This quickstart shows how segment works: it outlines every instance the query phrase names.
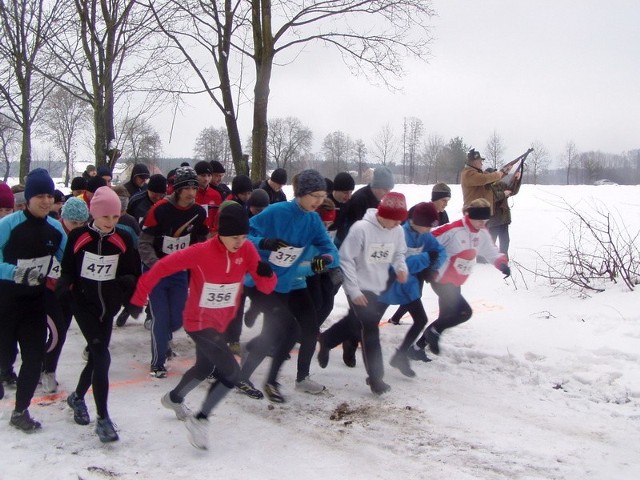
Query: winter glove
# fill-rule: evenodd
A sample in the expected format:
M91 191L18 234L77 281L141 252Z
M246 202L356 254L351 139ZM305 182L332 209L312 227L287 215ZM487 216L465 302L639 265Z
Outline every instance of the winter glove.
M506 263L502 263L498 268L505 276L504 275L504 279L508 278L511 274L510 268Z
M15 269L13 279L16 284L20 284L30 286L35 286L42 285L44 282L46 277L35 267L27 267L17 266Z
M281 248L285 248L289 246L285 241L277 238L263 238L259 243L259 248L265 250L276 251Z
M428 267L420 272L419 277L421 279L425 282L430 283L434 282L437 278L438 274L438 271Z
M319 274L325 272L328 264L329 264L334 260L328 255L321 255L319 256L315 256L311 261L311 268L314 273Z
M55 292L55 296L59 302L63 302L67 297L70 293L71 287L71 279L67 276L62 276L56 281Z
M259 261L257 267L256 272L258 276L263 277L270 277L273 275L273 271L270 264L267 262L263 261Z
M344 276L343 273L340 268L333 268L328 270L328 274L331 281L334 287L335 291L340 288L344 280Z
M143 308L143 307L135 305L131 303L128 303L126 307L127 312L134 318L136 318L142 314Z

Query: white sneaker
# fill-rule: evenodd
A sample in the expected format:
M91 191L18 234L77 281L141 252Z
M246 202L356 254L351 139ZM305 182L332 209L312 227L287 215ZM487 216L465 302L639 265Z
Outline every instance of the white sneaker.
M312 394L320 394L325 390L325 386L322 385L312 380L308 376L301 381L296 381L295 390L301 391Z
M188 431L188 437L191 444L198 449L207 450L208 448L208 419L198 419L192 415L187 417L185 424Z
M165 408L173 410L178 420L183 421L192 414L191 410L186 406L184 402L180 403L176 403L171 400L169 391L161 399L161 403Z
M58 386L58 382L56 381L55 372L47 373L49 372L42 372L41 377L42 390L46 393L53 393L57 392Z

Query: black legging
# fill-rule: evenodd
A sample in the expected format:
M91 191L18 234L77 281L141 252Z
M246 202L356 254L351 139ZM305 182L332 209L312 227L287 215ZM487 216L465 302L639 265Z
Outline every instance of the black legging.
M413 344L423 331L427 324L428 320L424 307L420 298L419 298L405 305L401 305L409 312L414 322L407 332L403 341L398 348L399 352L407 351L409 347Z
M181 403L189 392L196 388L213 370L216 380L210 387L197 417L206 418L214 408L235 385L239 379L240 368L233 354L227 346L225 335L218 332L211 328L193 332L187 332L194 342L196 347L196 362L183 376L181 380L171 393L172 400Z
M435 282L432 285L433 291L437 294L439 302L439 317L428 327L433 329L440 334L445 330L456 326L469 320L472 315L472 310L470 306L461 294L461 287L448 283L444 284Z
M390 319L394 323L399 323L401 319L405 314L409 312L408 304L400 305ZM422 296L424 281L418 277L418 280L420 297ZM415 317L414 320L415 322Z
M52 373L56 372L58 363L72 319L72 313L69 300L66 298L59 301L51 291L47 290L46 297L47 314L52 323L48 325L49 331L49 339L43 363L42 371L48 373Z
M93 313L74 303L73 308L75 319L86 341L89 352L88 360L80 375L75 392L79 398L83 398L90 387L92 387L98 418L108 418L108 412L107 404L109 388L109 371L111 359L109 350L109 346L113 327L113 315L105 315L102 321Z

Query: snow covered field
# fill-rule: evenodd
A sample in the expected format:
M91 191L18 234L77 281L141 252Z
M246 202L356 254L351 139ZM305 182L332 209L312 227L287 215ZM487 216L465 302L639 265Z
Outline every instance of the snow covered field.
M409 380L387 364L385 380L392 386L391 392L378 398L369 391L360 353L355 370L343 366L340 349L334 350L328 367L322 371L314 361L311 377L327 386L327 391L318 397L294 391L295 364L286 362L280 379L288 402L280 405L231 393L210 419L210 451L196 451L187 440L184 425L160 405L160 396L173 387L192 360L193 348L183 331L176 338L178 358L170 363L168 379L148 378L149 334L137 320L113 331L110 412L119 429L120 442L101 445L91 426L76 426L64 399L74 387L83 364L80 355L84 341L73 324L58 369L59 393L46 397L39 391L29 411L44 424L42 431L28 436L7 425L15 394L11 389L0 403L0 479L32 478L71 479L327 479L640 479L640 294L610 283L606 292L583 298L575 292L555 291L542 279L516 267L512 278L505 280L493 266L479 264L462 292L475 310L472 320L445 333L441 340L442 353L430 363L413 363L418 377ZM640 231L640 186L535 186L525 185L513 200L511 260L530 267L536 264L536 251L544 256L566 240L566 211L557 205L561 198L587 212L598 201L624 220L630 232ZM404 334L411 319L405 318L401 326L382 324L381 336L386 363ZM411 204L430 198L431 186L397 185ZM462 200L459 186L453 186L453 198L447 211L452 220L458 218ZM431 321L437 317L437 303L431 288L425 288L424 302ZM346 298L339 292L334 310L324 329L346 312ZM191 408L198 407L205 393L202 386L186 399ZM264 381L267 364L263 364L253 377L257 387ZM243 333L243 341L259 332L259 324ZM96 417L92 398L87 397L90 414Z

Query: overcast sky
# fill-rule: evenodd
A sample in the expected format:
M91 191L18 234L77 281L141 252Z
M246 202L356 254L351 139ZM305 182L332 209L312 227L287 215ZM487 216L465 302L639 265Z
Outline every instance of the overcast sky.
M428 63L408 62L408 75L400 84L402 91L396 92L370 85L365 79L352 76L334 51L323 49L318 51L306 50L293 64L275 69L272 78L269 117L296 116L314 132L315 151L319 151L322 139L331 132L341 130L354 139L362 139L372 153L374 139L384 125L389 124L400 136L404 117L419 117L424 123L426 135L437 134L447 140L456 136L462 137L466 144L484 152L487 139L494 130L504 139L506 161L523 153L533 141L541 141L547 148L555 161L568 141L573 141L579 151L598 150L617 154L640 146L640 0L539 0L532 2L504 0L434 0L432 57ZM191 103L175 120L173 135L169 138L169 115L159 117L155 126L162 135L165 156L191 155L197 133L207 126L223 127L221 114L203 97ZM246 105L241 111L240 125L244 143L251 133L251 109Z

